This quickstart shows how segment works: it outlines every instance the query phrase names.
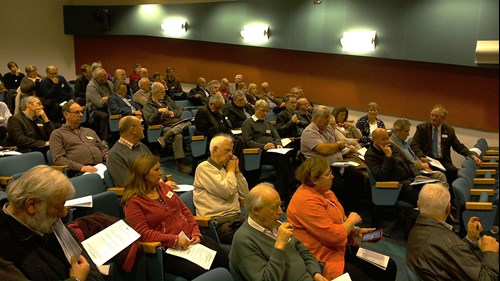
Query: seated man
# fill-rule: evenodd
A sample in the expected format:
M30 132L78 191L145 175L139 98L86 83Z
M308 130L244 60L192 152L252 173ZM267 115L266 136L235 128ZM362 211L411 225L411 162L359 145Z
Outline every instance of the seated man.
M143 154L151 154L151 152L147 146L140 141L144 138L144 129L141 124L141 120L134 116L126 116L121 118L118 126L120 138L109 151L108 157L106 165L115 185L122 187L125 185L128 175L130 164L135 158Z
M138 91L136 91L133 97L134 101L139 104L143 107L147 104L147 102L151 95L151 84L149 79L147 78L141 78L138 83L140 88Z
M132 82L130 86L131 86L132 90L134 93L138 91L139 89L139 82L141 78L145 78L149 80L149 72L147 68L142 67L139 69L139 73L140 79L139 79L135 80L133 84Z
M51 154L55 165L67 165L71 171L67 172L69 177L88 172L98 172L94 165L102 163L106 161L108 153L108 147L101 142L101 141L94 130L80 126L83 113L83 108L76 102L71 100L62 107L63 115L66 120L66 124L53 131L49 139Z
M66 80L62 75L58 75L58 69L54 66L51 65L46 68L46 72L47 76L41 80L37 94L46 109L49 119L54 122L60 123L62 118L60 103L74 99L75 97L73 90L69 84Z
M218 93L211 96L207 105L199 109L195 116L194 123L197 133L207 136L208 142L216 135L222 133L231 134L231 130L229 125L226 119L222 116L221 111L225 103L223 96L219 93Z
M127 85L124 81L120 80L114 83L114 90L115 94L114 94L109 97L108 104L109 111L112 115L119 114L124 116L129 115L133 115L142 118L142 113L140 110L141 106L135 102L127 96L128 92L127 91Z
M109 97L113 95L113 84L108 80L106 71L102 68L96 68L93 72L93 77L87 86L86 93L86 106L88 109L89 119L89 123L98 129L99 135L102 140L106 142L109 138L110 134L109 127L109 119L108 108L107 106Z
M201 77L199 77L196 83L196 87L190 90L189 95L188 93L187 98L193 105L198 106L205 105L207 102L210 95L209 91L205 88L207 84L205 78Z
M63 247L53 231L53 227L62 226L63 231L67 231L59 219L67 215L67 208L63 205L75 192L71 183L64 174L49 167L40 165L29 170L18 179L9 184L7 191L7 199L0 200L0 238L0 280L105 280L102 276L84 248L80 245L82 251L81 255L69 262L63 251Z
M277 116L276 124L277 130L281 138L290 137L300 137L304 129L309 123L304 122L299 119L299 116L296 111L297 105L297 98L293 95L287 94L283 100L286 104L286 109L280 112Z
M312 108L310 105L309 101L305 98L299 98L297 101L297 113L300 121L305 124L309 125L312 121Z
M251 189L244 204L250 216L236 232L231 246L230 261L237 272L246 280L266 280L270 281L287 280L307 280L324 281L328 280L321 273L319 265L312 253L299 241L293 235L293 228L287 221L281 224L277 222L283 213L279 195L270 184L262 183Z
M337 134L331 124L332 118L330 110L325 106L320 105L315 107L312 114L312 122L303 130L301 138L301 152L306 159L317 156L326 158L329 163L339 162L343 162L343 150L348 146L340 133ZM346 209L351 211L360 204L356 201L364 197L367 198L369 194L368 178L359 170L351 166L345 167L332 167L332 172L334 176L332 190Z
M182 110L172 99L165 94L165 88L161 82L154 82L152 86L152 94L146 105L143 109L143 117L148 125L156 125L160 124L164 125L162 135L157 139L162 148L166 147L167 140L172 137L174 138L172 144L174 156L178 170L182 173L188 174L193 170L182 162L185 157L183 145L183 132L187 127L191 125L190 121L183 122L175 124L180 121L180 117Z
M240 128L242 127L242 123L247 119L251 117L255 112L254 108L247 102L245 95L242 91L236 91L232 98L233 98L233 101L225 107L225 114L228 118L233 129Z
M235 232L241 225L245 219L241 212L246 197L248 193L248 185L245 178L239 169L238 158L232 154L233 146L233 141L229 135L218 135L211 140L210 145L210 158L198 165L195 172L193 198L194 204L196 208L196 215L215 217L218 236L222 243L231 244Z
M439 171L433 171L430 167L428 163L423 163L416 155L408 144L407 145L406 139L408 138L411 124L408 119L403 118L395 121L393 125L393 129L392 134L389 140L392 145L391 147L399 150L400 154L407 159L413 162L413 168L417 170L413 174L422 174L426 175L430 178L439 180L445 187L449 188L445 174Z
M7 135L7 127L8 121L12 115L8 107L5 103L0 101L0 144L4 144L4 140Z
M188 96L183 91L182 86L180 81L174 74L175 70L173 66L170 66L166 68L166 82L168 94L174 99L184 99Z
M399 199L407 202L416 208L419 191L421 186L410 186L416 176L420 177L417 170L414 166L413 162L408 159L397 149L392 149L393 145L389 144L389 135L385 128L378 128L373 131L372 136L373 145L369 147L365 154L365 162L377 181L399 181L403 186L400 194Z
M457 177L458 170L453 164L451 157L451 148L465 157L470 156L479 165L482 161L476 156L463 144L458 140L453 127L442 123L446 117L447 113L446 109L442 106L438 104L433 107L430 116L430 122L423 123L418 125L411 144L411 148L424 164L430 162L425 156L429 156L440 161L442 165L446 168L447 183L452 183Z
M27 96L21 103L22 112L14 115L9 118L7 129L8 129L10 144L17 146L19 152L29 152L34 150L38 150L44 153L48 150L50 135L55 128L52 122L48 118L44 110L41 102L36 96Z
M228 86L228 91L230 96L234 96L237 90L237 85L242 82L244 81L243 75L241 74L237 74L234 79L234 83L229 83Z
M92 71L91 66L87 64L82 64L81 69L82 75L78 77L75 81L74 87L75 97L75 101L81 105L81 106L85 106L86 102L86 88L88 84L92 78Z
M498 280L499 274L499 245L495 238L485 235L481 237L482 228L481 223L477 217L472 217L469 221L467 227L467 235L461 240L452 230L452 226L448 225L445 221L451 209L450 196L448 189L439 184L427 184L421 190L418 199L418 205L420 213L409 235L406 254L406 261L408 265L416 274L420 280Z
M268 152L269 149L282 148L281 139L273 125L269 121L265 121L265 117L270 110L268 103L264 100L257 100L255 107L255 114L243 122L242 127L242 137L246 148L258 148L262 150L261 159L261 164L270 164L275 166L276 170L276 187L283 199L286 207L287 203L295 189L295 184L293 181L293 171L291 161L291 151L285 154ZM246 175L247 178L258 179L258 175ZM255 171L260 173L260 169Z
M283 101L279 98L275 97L273 92L271 90L270 92L269 83L267 82L262 82L261 87L261 93L257 95L257 98L266 100L269 104L272 111L275 107L276 107L280 105L282 102Z

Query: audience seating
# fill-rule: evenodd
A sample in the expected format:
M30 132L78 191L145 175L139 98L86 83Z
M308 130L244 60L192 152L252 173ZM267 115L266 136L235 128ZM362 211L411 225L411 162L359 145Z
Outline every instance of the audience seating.
M74 187L76 192L72 198L78 198L99 193L106 191L103 181L100 176L96 173L88 173L90 174L85 174L71 178L70 180Z
M113 133L118 132L118 128L119 122L122 116L121 114L116 114L112 115L108 107L109 121L108 119L109 124L109 128L112 134Z
M41 152L37 151L32 152L24 153L20 155L0 157L0 186L6 186L11 179L12 181L12 176L16 174L22 173L38 165L46 165L45 158Z

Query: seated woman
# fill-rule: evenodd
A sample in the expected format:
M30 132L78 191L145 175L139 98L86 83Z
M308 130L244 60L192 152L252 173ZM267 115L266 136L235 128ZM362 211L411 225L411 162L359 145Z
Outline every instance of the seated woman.
M356 127L361 131L362 135L361 139L358 141L362 145L367 146L371 145L371 139L372 133L375 129L380 128L384 128L385 130L385 125L383 121L377 118L378 113L380 109L377 103L371 101L368 105L368 110L367 115L359 118L356 123Z
M344 106L336 106L332 111L332 116L335 117L335 126L336 130L340 131L345 137L355 139L358 141L361 139L362 135L360 130L352 123L348 121L348 113L349 115L348 109Z
M214 241L207 237L202 236L193 216L186 206L169 185L161 180L163 172L157 157L151 154L147 154L137 157L131 164L128 178L122 200L124 207L125 216L129 224L141 235L140 240L144 242L160 241L164 247L186 250L190 245L200 243L216 251L217 253L210 269L221 267L228 269L229 262L227 253ZM191 280L206 272L203 268L185 259L164 253L164 271Z
M302 242L315 256L318 261L325 263L324 275L329 281L348 271L352 280L395 280L397 268L395 263L391 258L385 271L370 263L356 257L356 253L359 246L354 239L356 237L361 238L364 233L373 232L375 228L362 228L355 226L363 221L357 213L353 212L346 216L343 208L336 196L330 189L332 184L333 177L327 159L320 157L313 157L308 159L297 169L296 178L302 183L293 196L288 206L287 213L287 220L294 228L294 236Z

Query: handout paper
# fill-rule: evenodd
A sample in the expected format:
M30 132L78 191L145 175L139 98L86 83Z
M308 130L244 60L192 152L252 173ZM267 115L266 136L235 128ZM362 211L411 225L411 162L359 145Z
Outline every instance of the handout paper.
M98 164L93 167L97 168L97 172L93 172L94 173L100 174L99 175L103 180L104 178L104 173L107 169L107 166L105 164L101 163ZM85 174L88 174L92 172L85 172L87 173L83 173Z
M330 166L335 167L346 167L351 166L356 167L360 165L361 164L351 161L341 161L339 162L335 162L330 164Z
M285 154L294 149L292 148L275 148L273 149L268 149L267 152L277 153L281 154Z
M65 206L68 207L93 207L93 203L92 196L90 195L88 196L82 197L69 200L66 201Z
M190 245L188 249L183 250L168 248L165 253L169 254L174 255L188 260L194 263L207 270L209 269L214 259L217 252L201 244Z
M65 256L70 264L73 259L78 259L82 251L80 247L73 237L69 232L65 226L59 218L52 228L57 239L62 248Z
M428 156L425 157L430 160L429 164L432 166L437 168L444 172L446 171L446 169L440 162L440 161L435 159Z
M384 255L367 249L363 248L360 247L357 252L356 256L373 264L378 267L384 270L388 267L387 266L389 260L389 256Z
M89 255L96 265L102 265L106 262L131 244L140 237L140 234L136 232L133 228L126 224L123 220L120 220L94 235L83 241L82 244Z

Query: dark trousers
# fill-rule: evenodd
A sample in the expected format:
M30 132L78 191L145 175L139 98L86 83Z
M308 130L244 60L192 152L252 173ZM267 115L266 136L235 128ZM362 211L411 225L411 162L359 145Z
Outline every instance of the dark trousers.
M360 203L361 199L366 198L370 196L369 191L369 182L363 172L353 167L350 166L342 168L332 167L331 169L334 176L331 189L335 194L346 211L347 212L356 210L359 206L355 205Z
M101 141L104 140L108 141L109 137L110 137L109 122L109 114L106 112L99 110L95 110L92 114L91 126L96 132L101 140Z
M395 280L397 273L397 266L393 259L390 257L386 270L381 269L374 265L360 258L356 257L358 247L352 246L347 246L345 253L345 261L344 272L348 272L352 280Z
M294 172L292 166L291 156L292 150L286 154L282 154L262 151L261 164L270 164L274 166L276 171L276 180L275 185L276 189L279 193L282 201L288 202L295 189L294 180L293 182Z
M163 253L163 267L164 271L190 280L194 279L207 271L203 268L195 264L190 261L183 258ZM229 270L229 261L228 254L222 249L218 243L208 237L205 236L202 241L201 244L217 252L210 269L213 269L219 267L223 267Z

